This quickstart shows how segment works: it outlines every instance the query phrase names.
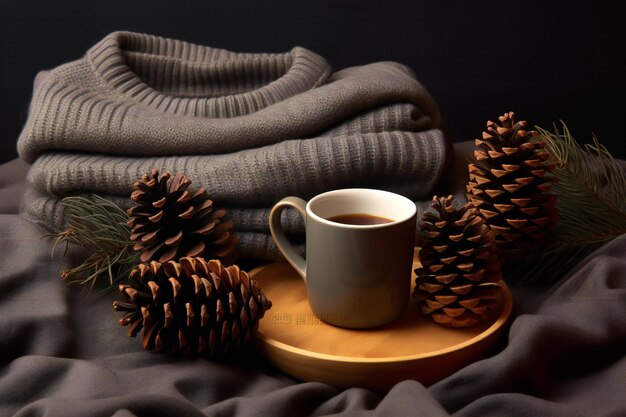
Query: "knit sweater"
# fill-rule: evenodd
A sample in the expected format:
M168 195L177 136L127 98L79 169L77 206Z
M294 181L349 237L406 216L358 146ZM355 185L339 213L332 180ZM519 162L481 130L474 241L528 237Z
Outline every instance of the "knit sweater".
M428 196L440 176L445 158L445 142L439 129L440 115L432 98L407 67L389 62L353 67L334 73L323 58L299 46L284 54L237 53L143 34L114 32L90 49L83 58L38 75L26 125L17 143L20 156L33 164L28 179L34 190L28 193L22 213L52 230L63 228L64 216L58 200L67 195L98 193L127 205L133 182L152 168L184 173L198 186L207 188L216 204L231 209L243 255L274 259L277 252L268 236L267 212L273 203L288 194L306 198L334 188L365 186L396 191L415 200ZM285 220L295 234L303 229L291 212ZM263 242L252 242L247 233L261 235Z

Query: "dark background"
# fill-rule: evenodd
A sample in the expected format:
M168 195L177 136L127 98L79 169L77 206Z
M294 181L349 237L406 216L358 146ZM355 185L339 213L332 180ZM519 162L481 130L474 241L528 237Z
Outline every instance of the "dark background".
M548 128L561 119L565 121L579 142L589 142L593 131L615 156L626 157L622 124L624 119L626 34L624 8L620 2L524 1L317 0L211 1L123 0L92 1L0 0L0 162L16 157L15 144L26 117L35 73L81 57L87 49L110 32L117 30L139 31L237 51L258 52L284 52L296 45L304 46L325 57L335 69L382 60L399 61L411 67L439 104L453 141L463 141L479 136L485 121L511 110L530 122Z

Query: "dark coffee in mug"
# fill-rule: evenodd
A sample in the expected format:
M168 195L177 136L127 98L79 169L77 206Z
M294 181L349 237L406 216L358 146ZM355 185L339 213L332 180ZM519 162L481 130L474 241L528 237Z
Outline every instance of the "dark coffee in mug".
M385 217L373 215L365 213L350 213L346 214L338 215L327 218L327 220L338 223L353 225L371 225L384 224L393 222L393 220Z
M314 314L325 322L342 327L357 329L370 328L390 323L401 315L409 300L417 215L415 203L403 196L385 191L372 189L340 189L319 194L307 202L295 196L285 197L274 205L269 218L272 236L278 248L299 275L305 280L307 299ZM292 246L281 224L281 212L288 207L294 208L304 220L306 231L306 259Z

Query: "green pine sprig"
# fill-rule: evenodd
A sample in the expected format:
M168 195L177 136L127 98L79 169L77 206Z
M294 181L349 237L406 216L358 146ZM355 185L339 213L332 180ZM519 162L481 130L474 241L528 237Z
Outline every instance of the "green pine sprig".
M552 158L547 162L555 165L554 175L558 179L551 191L558 196L557 207L560 219L554 228L548 232L545 239L537 245L528 253L514 255L525 255L524 265L534 265L530 270L522 268L517 271L521 282L550 284L555 282L587 255L607 242L626 232L626 176L623 170L604 146L600 144L595 136L592 144L587 144L582 147L575 141L566 125L562 121L562 132L554 125L554 133L537 126L538 135L534 140L542 141Z
M134 243L130 239L130 229L127 224L129 218L125 211L112 202L94 194L93 199L77 196L67 197L62 200L68 227L62 232L45 235L56 239L51 252L53 257L59 246L64 244L63 257L67 254L68 248L72 244L85 248L89 254L80 265L64 269L61 273L61 277L68 282L86 285L92 288L98 280L107 279L109 289L113 287L126 278L132 269L139 261L139 253L133 250Z

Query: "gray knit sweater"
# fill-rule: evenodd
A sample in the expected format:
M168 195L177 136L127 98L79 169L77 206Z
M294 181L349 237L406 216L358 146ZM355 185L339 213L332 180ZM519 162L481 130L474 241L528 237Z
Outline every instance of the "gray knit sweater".
M101 194L127 207L133 182L152 168L185 173L197 187L206 186L217 205L227 208L233 216L243 256L274 259L277 253L268 235L267 216L271 205L284 196L295 195L307 198L329 189L362 186L396 191L415 200L428 198L441 173L445 158L445 142L439 129L440 115L431 97L407 67L387 61L333 72L323 58L299 46L284 54L236 53L143 34L114 32L90 49L83 58L38 75L26 125L18 141L18 151L23 159L33 163L29 176L31 187L23 207L23 215L55 231L64 225L60 199L71 194ZM289 232L302 233L302 225L293 213L287 212L284 219Z

